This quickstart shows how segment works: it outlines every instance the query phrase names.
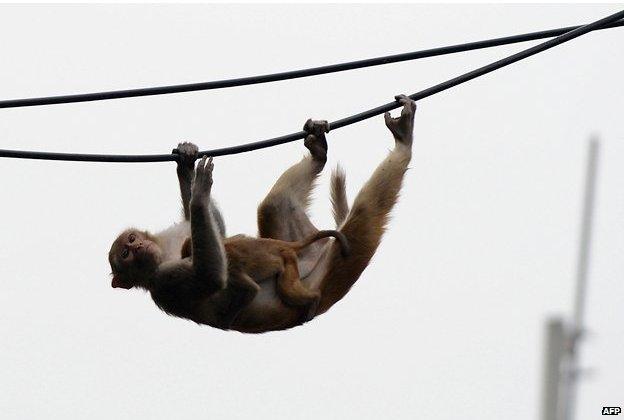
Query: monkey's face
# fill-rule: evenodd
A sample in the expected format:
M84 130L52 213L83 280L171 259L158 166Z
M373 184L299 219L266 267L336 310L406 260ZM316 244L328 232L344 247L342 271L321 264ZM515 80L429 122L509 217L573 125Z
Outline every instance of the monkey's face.
M112 285L113 289L118 287L128 289L137 286L145 286L149 279L156 271L162 259L162 251L154 237L145 232L139 231L135 229L130 229L123 232L114 242L109 253L109 261L113 274Z

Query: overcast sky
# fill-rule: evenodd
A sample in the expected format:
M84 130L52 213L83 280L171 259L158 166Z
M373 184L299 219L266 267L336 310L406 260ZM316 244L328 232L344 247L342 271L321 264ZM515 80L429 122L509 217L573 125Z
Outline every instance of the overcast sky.
M167 316L158 310L145 292L111 289L107 253L113 238L132 224L157 231L177 220L180 213L174 163L118 164L1 160L0 307L0 410L4 419L140 419L251 418L346 419L537 419L539 411L545 322L549 316L571 314L587 144L592 133L601 137L594 238L590 269L586 319L590 334L581 351L582 365L594 370L579 387L578 419L599 419L602 405L624 405L623 323L624 269L624 87L624 28L587 35L418 103L412 164L387 234L371 264L344 300L310 324L288 331L254 336L218 330ZM0 99L187 83L289 70L589 22L618 11L618 6L558 5L346 6L265 6L0 6ZM56 106L0 110L0 148L91 153L168 153L181 139L195 142L203 149L232 145L298 131L308 117L333 120L388 102L397 93L409 94L528 47L529 43L292 81L215 91ZM304 154L303 144L298 143L215 160L214 193L224 213L229 233L255 234L255 207L280 173ZM351 200L393 143L380 117L330 133L329 165L320 182L311 213L319 227L333 227L328 196L329 168L340 160L347 172Z

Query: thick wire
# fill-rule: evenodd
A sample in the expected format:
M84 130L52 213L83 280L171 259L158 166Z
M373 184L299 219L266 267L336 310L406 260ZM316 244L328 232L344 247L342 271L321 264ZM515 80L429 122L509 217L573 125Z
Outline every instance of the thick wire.
M501 68L546 50L616 21L624 17L624 10L616 13L589 24L577 28L555 38L459 76L408 96L414 100L420 100ZM142 155L115 155L83 154L5 150L0 150L0 157L55 160L101 162L153 162L174 161L178 159L178 154ZM204 151L200 151L200 155L219 156L241 153L270 147L302 139L306 134L305 130L270 139L229 147ZM341 128L384 113L402 106L397 102L391 102L349 117L338 120L329 124L332 130Z
M4 100L0 101L0 108L10 108L72 103L157 95L217 89L266 83L344 71L437 56L522 42L558 36L582 27L579 25L522 34L442 47L405 53L305 69L262 75L231 79L196 83L112 91L33 98ZM605 29L624 26L624 21L614 22L597 29Z

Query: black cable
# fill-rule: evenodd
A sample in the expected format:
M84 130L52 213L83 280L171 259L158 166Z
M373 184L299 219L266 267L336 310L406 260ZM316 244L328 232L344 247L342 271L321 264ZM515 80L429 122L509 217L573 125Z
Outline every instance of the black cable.
M34 98L4 100L0 101L0 108L11 108L94 101L124 98L167 94L217 89L265 83L344 71L443 55L516 43L558 36L582 27L580 25L516 35L437 48L367 59L312 68L256 76L205 82L123 90ZM618 21L597 29L605 29L624 26L624 21Z
M546 50L616 21L624 17L624 10L594 22L572 30L555 38L449 80L411 95L410 99L417 100L425 98L503 67ZM0 150L0 157L39 159L74 161L113 162L150 162L173 161L177 159L177 154L145 155L101 155L62 153L38 152L10 150ZM246 152L274 146L305 138L306 132L300 131L266 140L229 147L199 152L200 155L219 156ZM391 102L349 117L330 123L330 129L338 129L400 107L399 102Z

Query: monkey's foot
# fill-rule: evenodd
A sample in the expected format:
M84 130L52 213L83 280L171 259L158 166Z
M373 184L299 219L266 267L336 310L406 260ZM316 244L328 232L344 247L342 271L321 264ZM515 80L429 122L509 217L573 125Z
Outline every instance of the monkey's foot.
M314 300L303 312L303 313L299 320L300 324L303 324L311 320L316 317L320 300L320 294L318 294L318 295Z
M188 142L183 142L178 144L178 147L171 152L179 155L179 164L184 167L188 167L193 168L196 160L198 156L198 148L195 144Z
M396 101L403 105L403 108L399 117L397 118L392 118L389 112L384 113L385 124L392 133L396 141L411 147L413 136L413 129L414 117L416 109L416 103L412 99L405 95L398 95L394 97Z
M304 125L303 129L307 134L304 143L305 147L309 150L313 158L324 163L327 159L327 153L328 147L325 135L330 129L329 123L324 120L316 120L308 119Z

